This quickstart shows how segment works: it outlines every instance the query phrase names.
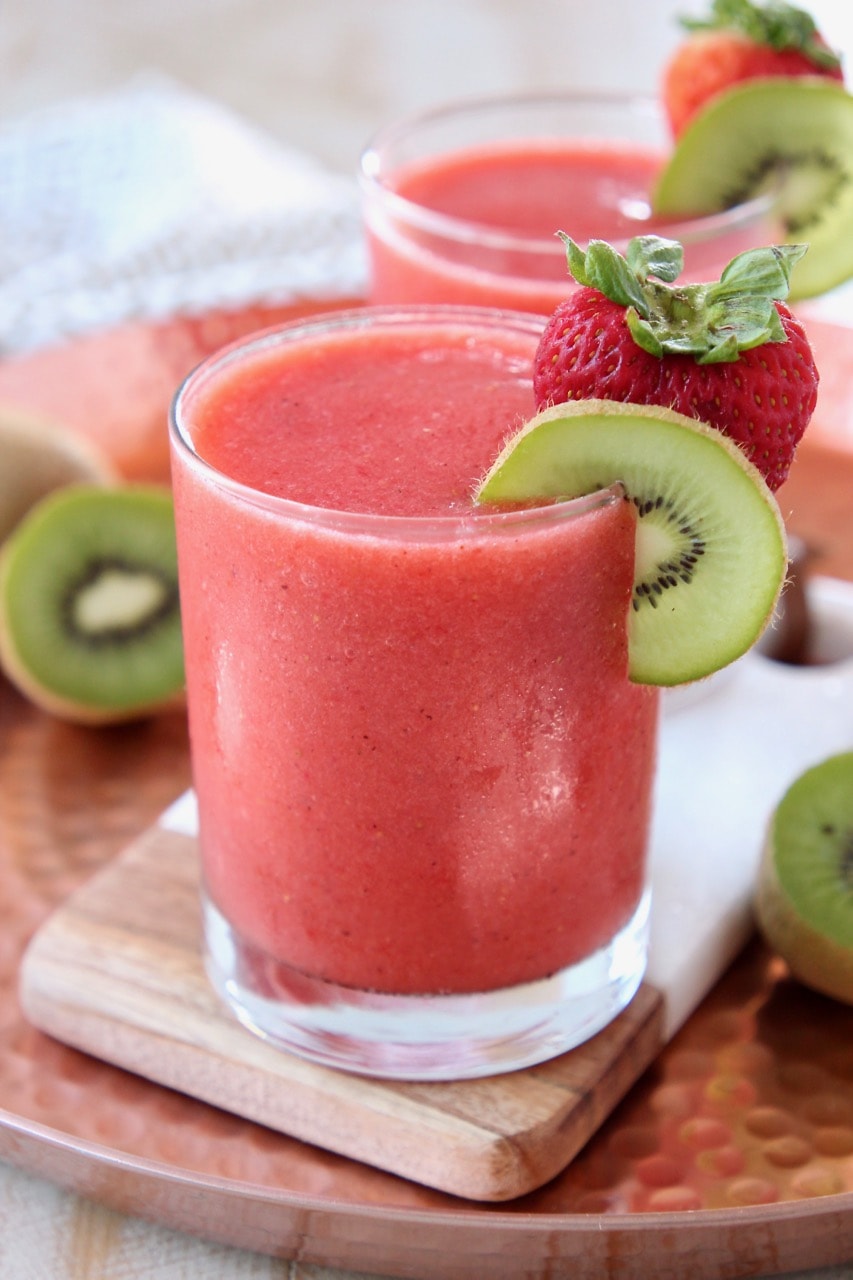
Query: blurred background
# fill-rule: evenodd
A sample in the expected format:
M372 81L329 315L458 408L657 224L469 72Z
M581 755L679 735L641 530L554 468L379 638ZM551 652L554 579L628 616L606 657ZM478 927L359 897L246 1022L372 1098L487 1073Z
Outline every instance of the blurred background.
M654 89L662 62L678 37L677 14L704 12L705 3L671 0L107 0L8 0L0 6L0 126L32 110L69 97L118 88L139 72L155 69L218 101L270 132L279 141L307 152L338 172L353 173L362 145L375 128L393 116L450 98L494 92L564 87ZM847 54L848 69L853 70L853 7L845 0L814 0L808 5L830 43Z

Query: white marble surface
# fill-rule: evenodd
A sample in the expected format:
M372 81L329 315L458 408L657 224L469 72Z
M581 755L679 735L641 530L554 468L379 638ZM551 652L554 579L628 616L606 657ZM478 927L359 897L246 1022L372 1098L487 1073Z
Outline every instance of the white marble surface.
M158 70L230 107L283 143L305 151L342 174L353 175L360 150L372 131L393 116L450 98L502 91L564 87L654 89L660 61L676 40L675 12L697 12L695 0L598 0L594 5L567 0L25 0L9 0L0 7L0 128L43 106L121 86L139 72ZM342 1280L343 1272L223 1249L119 1215L0 1164L0 1271L11 1280L227 1280ZM812 7L832 44L853 50L853 7L836 0L813 0ZM853 1275L849 1266L819 1273L837 1280Z

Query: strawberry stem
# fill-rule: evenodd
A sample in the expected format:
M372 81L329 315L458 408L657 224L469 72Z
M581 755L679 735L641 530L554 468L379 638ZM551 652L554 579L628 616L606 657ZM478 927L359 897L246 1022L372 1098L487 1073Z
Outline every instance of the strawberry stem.
M795 50L801 53L818 67L827 70L838 70L842 61L822 40L814 21L808 12L780 0L761 6L749 0L713 0L709 17L705 19L680 18L681 25L691 32L730 30L737 32L756 43L778 51Z
M788 297L791 272L808 247L799 243L764 247L742 252L725 267L718 281L695 284L676 284L683 265L683 248L678 242L648 235L630 240L624 257L606 241L591 240L585 251L565 233L559 233L567 252L568 268L579 285L594 288L612 301L626 308L626 322L635 343L658 358L668 354L690 354L700 364L736 361L740 352L768 342L783 342L787 339L774 301Z

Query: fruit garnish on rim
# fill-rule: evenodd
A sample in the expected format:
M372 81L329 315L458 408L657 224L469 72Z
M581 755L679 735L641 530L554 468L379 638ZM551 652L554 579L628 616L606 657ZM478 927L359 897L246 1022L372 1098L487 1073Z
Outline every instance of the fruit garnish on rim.
M819 76L838 81L844 80L841 59L824 38L810 13L787 3L754 4L751 0L714 0L706 17L697 18L684 17L680 21L687 34L664 67L661 86L663 105L673 133L677 138L692 117L716 95L743 81L771 77Z
M775 492L787 476L795 449L813 413L817 397L818 374L803 325L784 303L793 271L806 252L805 245L773 246L747 251L732 260L715 283L678 284L684 255L679 243L648 235L630 241L625 258L604 241L593 241L585 253L565 235L569 270L581 287L558 306L545 327L535 362L534 387L537 408L574 399L598 398L660 405L706 422L734 439Z
M510 439L474 493L477 503L506 504L577 497L618 483L637 512L635 575L629 623L629 675L636 682L666 686L697 680L729 664L752 647L772 617L787 569L787 547L783 520L772 490L781 485L816 402L818 375L804 331L782 300L805 246L772 246L735 257L716 283L678 286L684 253L677 243L647 236L631 241L624 258L605 242L593 241L585 252L564 235L570 269L581 287L557 308L544 329L534 363L534 386L538 413Z
M754 5L748 0L715 0L709 20L686 23L692 32L676 51L663 73L660 93L676 144L661 172L652 199L655 216L670 219L716 213L763 196L777 229L772 236L792 242L809 241L810 253L794 281L790 297L805 298L818 295L853 276L853 96L844 88L842 67L806 12L786 4Z

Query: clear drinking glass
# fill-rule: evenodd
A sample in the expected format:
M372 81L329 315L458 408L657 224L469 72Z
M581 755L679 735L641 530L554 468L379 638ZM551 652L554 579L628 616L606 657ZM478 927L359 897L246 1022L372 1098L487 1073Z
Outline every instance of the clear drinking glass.
M596 1033L630 1001L644 970L649 902L645 862L657 726L657 694L628 682L626 624L633 572L634 516L618 489L542 507L486 512L474 508L469 491L513 425L531 412L530 365L540 326L531 316L465 308L364 308L283 327L227 348L192 372L174 401L171 436L193 769L199 805L207 958L211 981L246 1025L276 1044L327 1064L390 1077L438 1079L494 1074L553 1056Z
M444 302L504 307L549 314L572 287L564 248L556 233L561 230L583 243L594 237L608 240L622 251L630 237L650 232L681 241L685 249L685 280L714 279L737 252L774 241L770 196L751 199L724 212L672 222L654 221L649 204L656 175L671 144L658 105L649 98L563 93L538 96L506 97L447 104L386 126L374 138L361 157L359 177L371 265L370 301L384 304Z

